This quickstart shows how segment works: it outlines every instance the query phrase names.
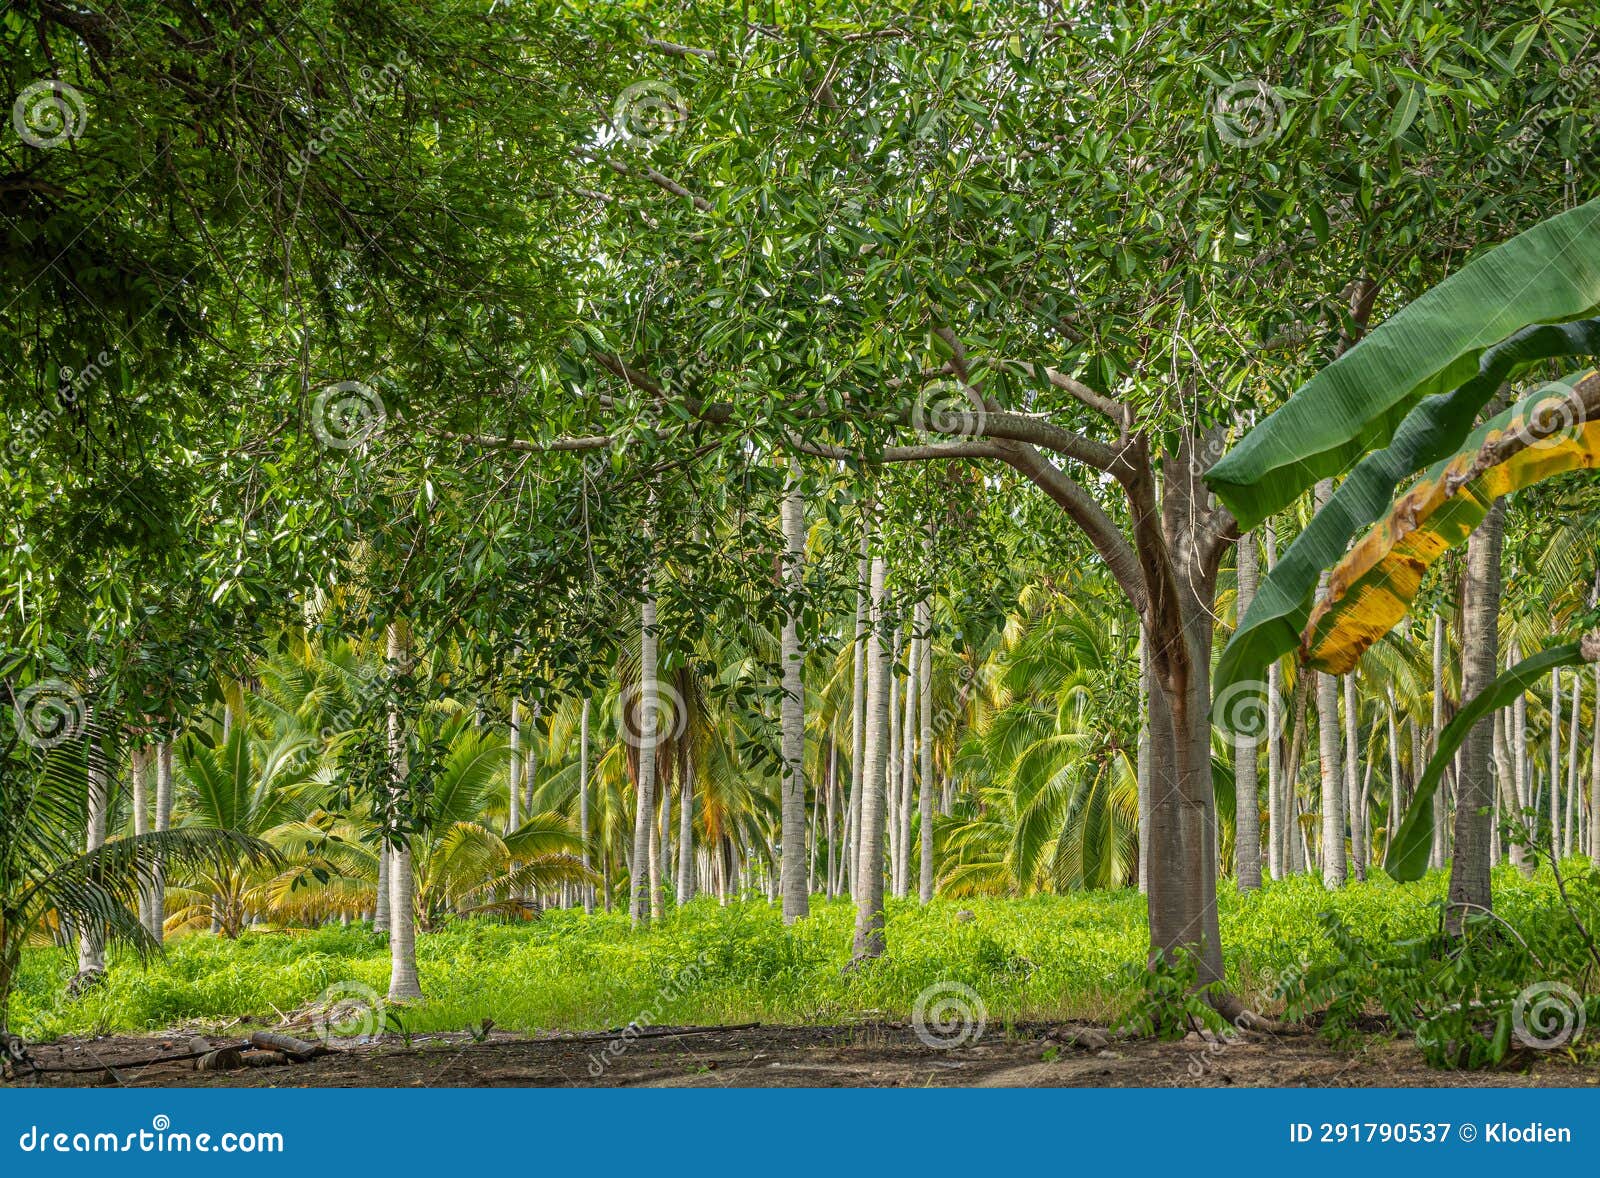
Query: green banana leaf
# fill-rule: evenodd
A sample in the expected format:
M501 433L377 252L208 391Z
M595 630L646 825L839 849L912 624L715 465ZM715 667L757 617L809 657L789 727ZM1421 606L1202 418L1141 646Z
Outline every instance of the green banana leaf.
M1505 381L1537 361L1560 357L1600 355L1600 321L1600 317L1560 324L1541 324L1523 330L1483 353L1481 373L1452 392L1426 396L1407 416L1387 447L1365 457L1335 490L1331 498L1263 580L1253 603L1218 659L1213 688L1219 693L1236 683L1263 679L1265 666L1299 646L1299 636L1309 620L1316 585L1322 572L1340 560L1354 535L1386 515L1401 482L1418 471L1448 459L1467 441L1477 416ZM1247 437L1246 442L1279 417L1276 413ZM1361 353L1364 342L1335 365ZM1600 260L1600 242L1593 246Z
M1420 879L1426 871L1432 836L1432 801L1444 772L1476 723L1512 702L1554 668L1581 664L1591 660L1584 652L1582 640L1549 647L1503 671L1490 686L1469 701L1439 735L1438 747L1418 783L1408 809L1389 845L1382 869L1399 883Z
M1291 502L1315 481L1346 471L1371 450L1386 446L1419 400L1454 390L1486 371L1486 352L1529 325L1560 323L1600 313L1600 202L1599 198L1540 223L1477 258L1389 318L1350 351L1316 375L1207 473L1206 481L1247 531Z

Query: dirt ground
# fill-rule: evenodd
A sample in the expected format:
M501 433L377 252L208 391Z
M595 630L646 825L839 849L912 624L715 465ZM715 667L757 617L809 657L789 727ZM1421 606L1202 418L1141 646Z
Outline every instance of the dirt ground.
M1524 1055L1497 1071L1451 1072L1429 1069L1412 1043L1378 1036L1356 1050L1335 1049L1310 1032L1251 1035L1231 1043L1199 1037L1177 1042L1115 1038L1096 1028L1065 1026L990 1027L978 1042L939 1050L925 1045L905 1023L829 1027L653 1028L631 1041L615 1033L526 1037L494 1032L479 1040L467 1035L426 1035L342 1046L310 1062L218 1072L197 1072L192 1061L148 1062L190 1050L188 1034L68 1040L30 1049L41 1071L18 1082L29 1086L392 1087L420 1086L623 1087L879 1087L917 1086L1036 1087L1307 1086L1311 1087L1600 1086L1600 1067L1556 1054Z

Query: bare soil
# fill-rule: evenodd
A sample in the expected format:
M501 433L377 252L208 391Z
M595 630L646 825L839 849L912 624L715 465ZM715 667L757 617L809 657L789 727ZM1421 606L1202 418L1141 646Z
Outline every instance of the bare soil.
M940 1049L927 1046L905 1023L824 1027L654 1028L631 1040L617 1034L518 1036L495 1032L481 1038L460 1034L395 1037L341 1047L309 1062L217 1072L196 1072L193 1061L148 1062L189 1051L188 1033L64 1040L30 1049L40 1071L17 1082L31 1086L242 1087L450 1086L493 1087L882 1087L914 1086L1045 1087L1294 1086L1321 1087L1600 1086L1600 1066L1557 1054L1523 1054L1498 1071L1452 1072L1428 1068L1412 1042L1377 1035L1355 1049L1335 1048L1311 1032L1255 1033L1229 1043L1193 1035L1181 1043L1114 1037L1091 1027L991 1026L977 1043Z

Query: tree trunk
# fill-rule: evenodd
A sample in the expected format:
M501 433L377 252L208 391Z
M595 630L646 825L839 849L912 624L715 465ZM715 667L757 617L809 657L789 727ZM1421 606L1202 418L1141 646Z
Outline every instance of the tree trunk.
M919 710L918 734L919 772L918 792L920 833L919 864L919 901L925 905L933 900L935 881L934 843L934 788L933 773L932 682L933 645L931 600L925 599L917 605L917 627L922 636L922 656L918 664L919 686L918 690Z
M1589 830L1588 855L1592 861L1600 862L1600 665L1596 665L1593 672L1595 692L1594 720L1591 756Z
M671 785L658 770L656 794L658 799L653 828L650 863L651 919L659 922L665 915L665 895L668 884L666 877L671 862L670 847ZM660 755L660 747L658 742L658 766Z
M1494 781L1492 768L1494 715L1481 720L1471 729L1464 744L1458 779L1449 895L1451 903L1446 922L1450 932L1459 933L1469 912L1491 908L1491 833ZM1461 601L1462 699L1470 699L1493 684L1498 668L1498 622L1501 586L1501 552L1505 513L1504 500L1498 500L1468 541Z
M506 828L507 834L521 826L523 754L521 701L514 698L511 705L509 732L509 746L510 752L508 768L509 804L509 814Z
M1321 795L1321 843L1322 873L1325 886L1332 888L1342 887L1346 883L1345 824L1344 804L1345 788L1341 751L1338 678L1316 671L1317 712L1319 736ZM1327 504L1333 493L1332 480L1326 479L1317 482L1314 501L1319 510ZM1319 593L1326 590L1328 577L1324 572L1319 585Z
M846 821L847 847L846 862L852 899L858 906L861 902L859 865L860 853L861 797L865 777L864 763L866 708L867 629L869 610L869 590L872 501L869 496L862 505L857 574L855 640L853 649L851 778Z
M133 830L136 837L148 833L150 828L150 804L148 775L153 761L153 750L146 748L134 748L130 755L130 781L132 797ZM138 896L138 914L140 923L147 933L151 932L152 918L152 896L149 884L141 884Z
M882 633L885 571L883 556L875 555L871 558L866 699L867 722L864 741L856 912L853 952L854 959L875 958L884 953L884 824L886 797L887 733L889 722L889 650Z
M1149 894L1151 776L1152 750L1150 724L1150 693L1149 642L1141 624L1139 642L1139 695L1140 723L1137 754L1137 807L1139 871L1139 887L1141 894Z
M1533 805L1528 743L1527 694L1522 692L1512 702L1511 736L1512 740L1513 780L1519 812L1517 826L1531 825L1537 820L1524 812ZM1526 878L1531 878L1535 864L1527 853L1529 848L1514 843L1511 849L1511 860ZM1521 660L1520 645L1514 641L1508 653L1508 664L1512 665Z
M1561 690L1562 673L1559 667L1552 671L1552 689L1550 707L1550 745L1548 793L1549 813L1548 831L1552 857L1559 857L1561 842L1560 819L1560 762L1562 697Z
M589 769L590 735L589 729L591 705L590 699L586 697L582 701L580 718L579 781L579 815L580 835L583 841L581 860L585 868L591 867L590 841L590 805L588 775ZM595 894L594 884L586 882L583 886L583 905L586 914L593 914Z
M920 683L920 660L922 656L922 641L916 636L914 623L907 644L909 652L907 675L904 686L904 706L900 729L901 760L899 777L900 793L896 808L899 826L896 897L906 899L910 890L910 845L912 830L911 812L916 750L915 736L919 714L917 700Z
M1235 845L1235 879L1239 891L1251 891L1261 887L1261 869L1258 743L1257 736L1236 733L1234 739L1236 796ZM1255 596L1259 578L1259 563L1254 536L1247 535L1240 538L1236 545L1237 584L1236 593L1236 614L1241 623ZM1269 742L1276 737L1269 725L1267 730Z
M1360 763L1360 734L1359 699L1355 671L1344 676L1345 734L1345 764L1346 798L1349 821L1352 865L1356 880L1364 882L1367 878L1366 835L1366 817L1363 810Z
M679 865L677 888L677 902L681 907L693 899L696 891L695 868L696 859L694 830L696 766L689 734L686 730L680 745L680 766Z
M900 794L901 682L898 670L903 643L901 634L897 626L893 634L889 657L889 678L885 820L888 847L886 869L889 878L888 886L893 896L900 896L899 861L899 843L900 831L898 809Z
M1393 842L1394 836L1403 811L1401 785L1398 725L1396 711L1396 701L1393 686L1386 688L1389 765L1391 778L1390 787L1389 812L1386 827L1386 852Z
M1436 750L1444 724L1444 705L1445 701L1444 670L1446 643L1443 617L1435 613L1432 634L1432 728L1429 746L1430 750ZM1430 867L1436 869L1443 866L1449 853L1447 842L1448 805L1444 783L1442 781L1432 800L1433 828L1433 840L1430 855Z
M803 674L803 655L799 633L800 602L803 593L805 530L800 465L796 459L793 463L781 506L785 551L783 567L786 601L780 644L782 699L780 707L782 769L780 890L785 925L809 915L806 850L806 783L804 761L805 700Z
M422 995L417 972L415 949L415 922L412 869L409 831L397 833L390 857L393 872L389 887L391 970L388 1000L392 1002L419 999ZM391 707L388 719L388 739L392 778L391 787L394 811L399 812L399 802L404 798L408 776L407 741L402 714L397 705ZM400 677L409 674L411 662L409 632L405 620L397 619L389 624L387 632L388 656L393 674Z
M1268 868L1271 879L1278 880L1284 877L1290 857L1286 822L1288 809L1283 778L1282 733L1284 725L1282 671L1275 658L1268 667L1267 716L1266 728L1268 747ZM1269 573L1277 566L1276 530L1273 522L1267 519L1262 526L1266 563Z
M1580 714L1582 694L1582 673L1575 670L1571 684L1570 721L1567 760L1565 809L1563 825L1562 854L1566 857L1572 856L1576 851L1577 800L1579 796L1579 772L1578 749L1580 730Z
M633 850L631 865L630 915L633 928L648 923L651 914L649 862L652 845L656 765L658 691L657 666L656 600L648 585L641 609L641 638L640 683L636 732L638 745Z
M97 851L106 841L109 788L105 743L97 734L101 727L108 732L112 729L108 722L97 728L95 704L85 706L86 762L86 798L85 850L89 852ZM79 930L78 973L104 972L104 931L95 921L85 923Z
M173 804L172 744L163 740L155 749L156 783L154 829L159 832L170 829ZM164 941L165 903L165 857L157 854L151 893L151 934L159 944Z
M826 836L825 848L826 856L826 894L829 899L835 899L839 893L838 860L837 796L838 792L838 746L836 737L830 737L827 785Z

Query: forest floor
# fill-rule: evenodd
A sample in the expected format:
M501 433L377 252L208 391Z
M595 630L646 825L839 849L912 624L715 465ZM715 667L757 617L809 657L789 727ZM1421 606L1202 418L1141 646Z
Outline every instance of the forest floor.
M1466 1072L1429 1069L1413 1043L1381 1035L1353 1048L1336 1048L1309 1031L1251 1035L1229 1042L1198 1037L1176 1042L1111 1037L1094 1028L1037 1025L990 1029L975 1042L945 1049L929 1048L906 1023L813 1027L652 1028L629 1042L616 1035L551 1035L533 1038L495 1032L482 1039L463 1034L394 1035L339 1049L305 1063L221 1072L197 1072L192 1061L147 1062L188 1051L187 1035L69 1038L31 1050L42 1072L21 1082L31 1086L240 1087L928 1087L1158 1087L1301 1086L1313 1087L1600 1086L1600 1066L1579 1064L1558 1053L1524 1054L1502 1069Z

